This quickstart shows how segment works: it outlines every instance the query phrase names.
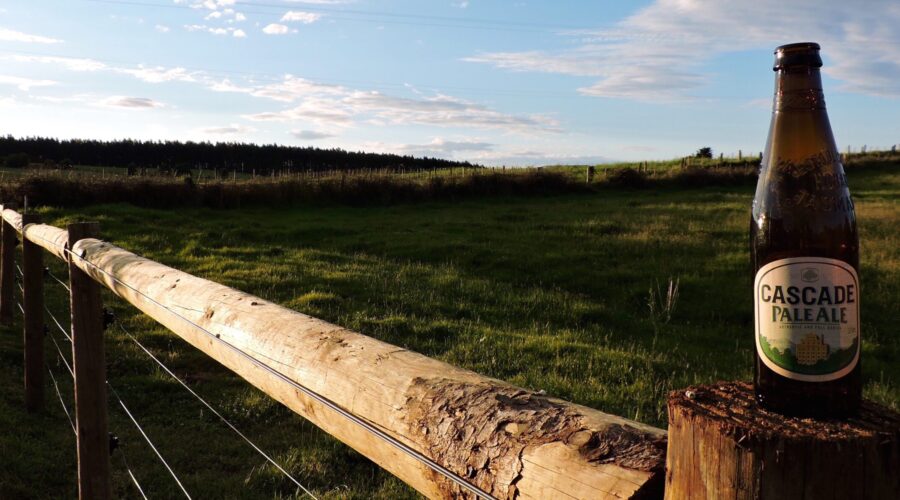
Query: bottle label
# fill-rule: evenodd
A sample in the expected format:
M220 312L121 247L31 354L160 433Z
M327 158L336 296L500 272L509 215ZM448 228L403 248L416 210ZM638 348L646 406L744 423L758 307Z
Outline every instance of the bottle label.
M785 377L807 382L822 382L840 378L852 371L858 362L860 350L859 301L859 281L855 269L844 261L815 257L802 257L777 260L760 268L755 278L755 332L757 353L768 368Z

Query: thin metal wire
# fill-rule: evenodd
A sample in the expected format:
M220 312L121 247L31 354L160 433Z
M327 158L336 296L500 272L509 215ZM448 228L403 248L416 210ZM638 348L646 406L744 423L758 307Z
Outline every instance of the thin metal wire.
M122 400L115 388L107 381L106 384L126 414L162 463L172 477L176 482L186 498L191 499L191 497L180 480L145 432L131 412Z
M128 474L141 496L145 500L149 500L133 472L127 460L124 449L123 445L120 445L117 449L122 459L123 464L128 473Z
M45 271L49 277L56 281L61 285L69 292L71 292L69 285L62 280L56 276L50 271L49 267L48 266L45 270Z
M46 305L43 307L57 327L70 343L72 342L72 338L68 332L61 324L57 319L50 309Z
M75 424L67 407L62 397L57 381L54 376L52 371L48 366L48 373L49 373L55 389L57 395L64 412L68 419L73 432L77 435L77 432Z
M295 381L282 373L263 363L249 354L187 318L174 311L166 305L160 303L151 297L67 248L45 238L38 237L42 240L62 249L64 253L77 258L121 285L129 289L167 311L175 317L185 322L204 333L213 341L218 342L259 368L267 372L344 417L397 449L477 496L489 500L497 500L492 495L465 480L453 472L416 450L383 431L371 423L351 413L336 403Z
M150 351L135 337L124 328L121 324L117 322L118 328L166 372L191 394L196 398L225 424L251 446L256 451L281 472L304 492L315 500L319 499L264 451L261 449L204 399L192 389L180 378L175 374Z
M336 403L288 377L279 371L265 364L236 346L222 339L202 326L197 324L127 283L67 248L63 248L64 252L79 259L89 266L107 276L114 281L140 295L149 301L164 309L176 317L202 332L212 340L220 343L259 368L267 372L344 417L414 459L479 497L490 500L497 500L492 495L477 486L470 483L445 467L437 463L425 455L393 437L366 420L348 411Z
M140 433L174 479L187 498L191 498L179 479L152 442L124 403L121 398L110 383L107 380L106 383L125 412L134 424ZM67 361L56 339L55 335L51 334L49 336L57 350L58 355L65 365L74 380L74 372ZM133 473L126 463L126 468L132 480L144 498L147 498ZM47 309L48 313L69 341L71 342L71 337L67 332L59 323L51 311ZM68 410L64 408L68 417L69 415ZM72 425L74 430L74 422ZM57 393L59 394L58 386ZM60 394L61 403L62 398Z
M62 350L56 340L55 336L51 334L49 336L57 350L58 354L65 365L69 373L74 381L74 372L72 368L64 355Z

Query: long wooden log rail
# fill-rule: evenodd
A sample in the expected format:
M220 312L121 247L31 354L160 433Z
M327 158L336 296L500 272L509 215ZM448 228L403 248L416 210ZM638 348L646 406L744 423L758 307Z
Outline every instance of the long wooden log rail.
M667 434L663 430L526 390L377 340L228 287L183 272L142 257L95 238L82 237L69 248L69 231L44 224L24 224L21 214L8 208L2 210L4 231L11 230L93 279L284 405L364 455L429 498L545 499L550 498L660 498L662 494ZM4 263L13 249L4 245Z

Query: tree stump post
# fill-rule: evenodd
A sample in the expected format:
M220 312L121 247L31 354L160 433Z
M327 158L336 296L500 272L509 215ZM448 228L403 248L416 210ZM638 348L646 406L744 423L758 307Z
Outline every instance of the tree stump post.
M44 400L45 371L44 352L44 312L43 281L44 277L43 258L43 249L23 236L23 299L24 321L24 376L26 409L30 412L37 412L43 410ZM39 223L41 218L36 214L27 213L22 216L23 227L28 224Z
M99 284L77 266L78 256L69 255L70 293L75 403L77 444L79 499L103 500L111 498L109 471L109 440L107 428L107 405L105 360L103 340L103 316ZM68 234L69 248L73 248L79 240L98 236L100 226L94 222L68 224Z
M7 324L12 324L15 305L15 248L18 242L17 229L3 219L0 234L0 322ZM14 203L7 203L0 206L0 212L5 209L15 210L18 206Z
M759 407L756 403L751 383L725 382L719 384L693 387L671 393L668 401L669 427L665 499L743 499L802 499L806 500L839 499L900 499L900 413L868 401L863 402L859 415L849 419L818 420L786 417Z

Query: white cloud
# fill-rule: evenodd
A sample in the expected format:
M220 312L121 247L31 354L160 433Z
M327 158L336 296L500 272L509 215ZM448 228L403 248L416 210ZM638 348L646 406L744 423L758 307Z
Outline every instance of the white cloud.
M257 131L254 128L236 124L232 124L227 126L201 128L200 133L211 135L226 135L247 134Z
M167 33L171 30L170 29L168 26L157 24L155 27L156 30L163 33Z
M337 5L342 4L353 3L354 0L285 0L286 2L291 3L297 3L313 5Z
M387 123L400 124L423 124L441 126L458 126L502 129L507 131L526 132L559 132L557 120L543 115L516 115L499 112L476 103L444 95L421 98L409 98L389 96L376 91L363 92L355 91L341 101L357 113L371 113L374 117Z
M190 32L204 31L216 35L228 35L230 34L235 37L241 38L247 35L243 31L232 27L216 27L199 24L192 24L190 25L184 25L184 29ZM234 34L239 31L244 34L242 35Z
M297 106L277 111L268 111L244 116L253 121L310 121L337 126L347 126L364 121L380 124L419 124L446 127L469 127L496 129L511 132L558 132L558 123L553 118L543 115L526 115L502 113L479 104L445 95L423 96L413 98L393 96L374 91L363 91L313 82L288 75L283 82L257 87L239 87L226 80L215 84L215 90L247 93L251 95L286 102L301 102Z
M0 75L0 85L7 85L14 86L23 91L27 91L34 87L50 86L58 84L58 82L50 80L42 80L6 75Z
M334 134L324 132L309 130L291 130L291 135L298 139L307 140L316 140L334 137Z
M243 14L239 12L236 12L234 16L234 20L238 22L241 22L246 20L246 16Z
M457 2L452 4L453 6L458 8L463 9L467 8L469 5L469 1L465 0L463 1Z
M321 19L322 15L317 13L298 11L288 11L282 16L281 21L284 22L299 22L303 24L311 24Z
M160 83L173 81L190 82L196 81L195 74L197 73L189 72L183 67L167 68L161 66L151 67L147 67L140 65L136 68L115 68L114 71L121 73L130 75L149 83Z
M496 144L492 143L468 139L459 141L446 140L438 137L426 144L409 144L400 146L399 149L404 152L417 155L434 156L450 156L460 152L483 152L495 150Z
M100 101L101 105L109 107L117 107L133 109L147 109L165 107L162 103L149 98L138 97L112 96Z
M31 43L50 44L63 43L62 40L52 38L38 35L34 35L21 32L4 28L0 28L0 41Z
M50 56L24 55L13 55L3 56L2 59L20 62L32 62L57 65L71 71L86 72L103 70L107 68L106 64L92 59L82 58L74 58Z
M221 18L223 15L223 13L219 11L213 11L203 18L206 20L209 20Z
M232 32L232 36L236 38L246 38L247 36L245 32L241 29L236 29Z
M771 50L779 44L801 40L816 40L822 45L826 73L842 81L844 89L873 95L900 96L900 30L895 29L900 22L900 9L894 0L870 0L864 9L854 3L841 0L803 0L787 3L782 0L658 0L610 29L572 32L566 35L579 43L575 48L559 51L531 51L487 53L465 59L516 71L529 71L598 77L597 82L579 89L581 94L647 100L679 100L694 97L714 76L707 66L714 58L734 52L753 50Z
M351 124L353 116L352 111L344 106L337 100L325 98L308 98L298 106L285 110L273 112L263 112L245 116L245 118L255 121L305 121L324 125L347 126Z
M264 27L262 31L266 34L273 35L283 35L289 33L289 28L284 25L275 23L271 23Z

